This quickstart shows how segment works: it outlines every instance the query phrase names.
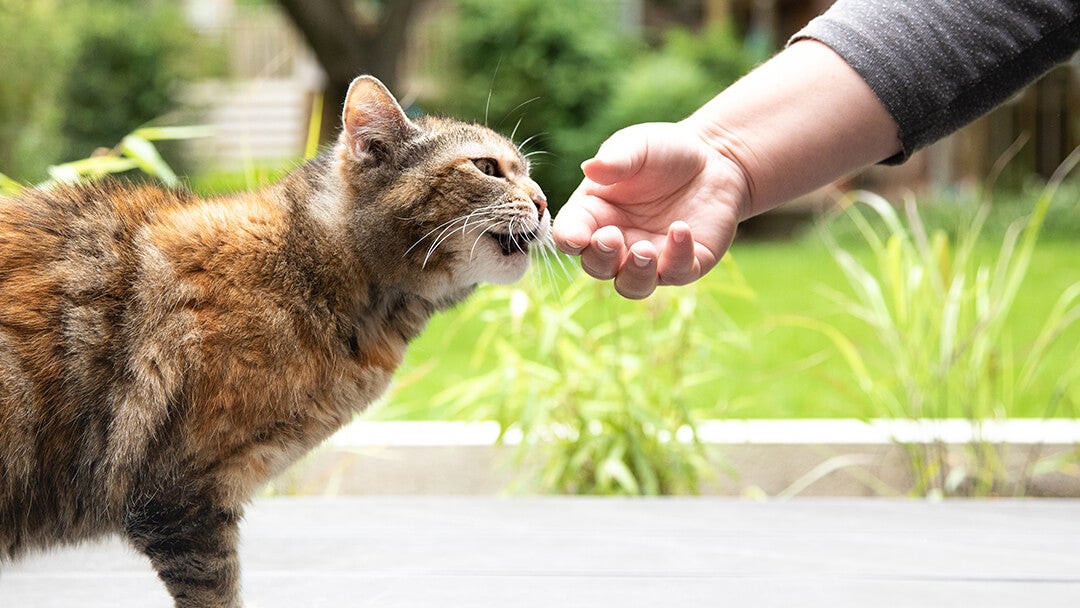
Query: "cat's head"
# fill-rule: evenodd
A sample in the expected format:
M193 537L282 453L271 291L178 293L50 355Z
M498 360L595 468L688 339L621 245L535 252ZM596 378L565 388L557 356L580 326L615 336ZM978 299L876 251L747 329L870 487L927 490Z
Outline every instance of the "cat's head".
M529 161L510 140L483 126L443 118L427 117L411 120L383 84L371 76L354 79L347 96L343 116L343 129L337 149L348 196L359 198L357 221L369 246L386 259L380 271L397 275L402 282L417 281L427 288L461 289L483 282L506 283L518 280L528 268L530 247L550 246L550 215L542 189L529 176Z

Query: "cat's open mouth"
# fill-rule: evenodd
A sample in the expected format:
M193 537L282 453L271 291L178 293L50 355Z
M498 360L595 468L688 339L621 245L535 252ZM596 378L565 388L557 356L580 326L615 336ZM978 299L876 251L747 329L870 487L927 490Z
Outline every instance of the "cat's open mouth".
M488 232L487 235L491 237L498 245L503 255L508 256L515 254L527 254L529 249L529 243L537 238L538 234L537 230L519 233L502 233Z

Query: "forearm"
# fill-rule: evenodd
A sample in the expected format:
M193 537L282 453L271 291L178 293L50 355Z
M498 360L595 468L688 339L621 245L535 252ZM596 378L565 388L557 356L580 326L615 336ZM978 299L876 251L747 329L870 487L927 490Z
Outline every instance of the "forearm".
M898 161L985 113L1057 63L1064 61L1080 47L1080 3L1075 0L884 0L839 0L825 13L812 21L793 38L818 40L838 52L876 92L898 124L904 154L890 161Z
M848 63L828 47L815 41L807 40L795 43L724 91L686 120L713 148L736 162L742 170L749 186L750 200L741 207L740 220L756 215L815 189L864 166L878 162L897 154L901 148L896 124L876 95Z

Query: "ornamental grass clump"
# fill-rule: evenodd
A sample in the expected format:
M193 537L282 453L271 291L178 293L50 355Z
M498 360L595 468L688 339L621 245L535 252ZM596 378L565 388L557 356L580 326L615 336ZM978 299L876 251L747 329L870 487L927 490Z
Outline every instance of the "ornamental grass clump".
M1023 480L1010 476L1004 462L1002 446L983 438L981 424L1002 419L1023 400L1040 399L1045 417L1059 415L1075 396L1080 368L1074 366L1055 379L1053 394L1036 394L1034 388L1052 349L1073 348L1072 361L1080 357L1080 347L1059 341L1059 337L1080 319L1080 283L1062 291L1033 343L1015 344L1009 322L1014 302L1021 291L1046 214L1065 175L1080 159L1075 152L1052 178L1037 199L1028 218L1012 224L993 252L987 254L981 232L990 207L987 202L955 239L940 231L926 232L913 200L905 202L906 224L890 203L872 193L858 192L845 202L845 213L869 246L870 260L862 260L825 234L852 292L830 294L840 311L870 330L857 338L830 324L819 329L838 348L856 386L882 417L919 420L926 425L927 440L902 444L911 459L915 495L987 495L1023 493ZM957 418L969 420L976 432L960 459L934 433L935 422Z
M526 472L524 489L577 494L649 495L694 493L716 467L697 434L698 414L689 403L701 401L700 394L711 391L721 403L731 379L722 359L733 350L748 348L749 336L724 313L725 300L753 297L732 261L725 262L725 279L674 290L662 290L645 302L627 302L605 285L580 275L558 290L537 281L524 287L486 289L472 298L458 314L461 319L479 318L484 328L476 339L472 367L489 370L449 387L433 397L435 409L452 403L454 419L495 420L501 427L500 440L517 445L516 459Z

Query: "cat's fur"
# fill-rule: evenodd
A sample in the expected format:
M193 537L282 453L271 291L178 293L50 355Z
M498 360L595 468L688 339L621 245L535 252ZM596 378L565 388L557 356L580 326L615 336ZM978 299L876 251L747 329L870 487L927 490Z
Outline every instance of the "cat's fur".
M262 484L340 427L384 391L408 344L435 312L461 301L480 282L514 282L526 269L529 242L550 240L550 218L541 189L528 177L528 162L510 141L483 127L430 117L411 121L379 81L363 76L354 82L346 102L343 131L336 147L265 190L205 200L183 192L109 183L31 191L15 199L0 199L0 563L24 552L116 532L148 556L178 606L238 606L237 528L244 504Z

